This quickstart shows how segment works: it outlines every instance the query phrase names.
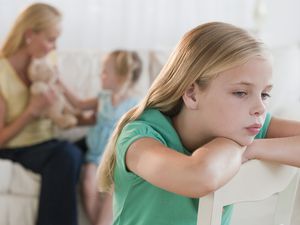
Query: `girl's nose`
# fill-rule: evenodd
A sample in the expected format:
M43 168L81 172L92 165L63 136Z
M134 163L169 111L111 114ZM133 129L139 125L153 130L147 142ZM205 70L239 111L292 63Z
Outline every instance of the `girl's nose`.
M252 115L259 116L265 113L266 109L266 107L262 99L260 97L259 99L255 101L255 104L254 102L252 109L251 107L250 114Z

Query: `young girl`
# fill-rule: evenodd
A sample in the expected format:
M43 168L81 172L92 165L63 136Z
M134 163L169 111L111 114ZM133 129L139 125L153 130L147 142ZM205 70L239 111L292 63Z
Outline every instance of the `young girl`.
M117 50L108 54L105 58L103 65L103 69L100 75L102 90L96 98L85 100L80 100L75 96L63 85L66 95L74 106L83 110L92 110L96 113L96 117L94 116L87 118L80 118L80 125L95 124L89 131L86 140L88 150L86 154L83 179L83 199L85 208L88 216L92 224L103 225L111 224L111 213L112 209L110 195L101 196L102 204L99 204L99 193L96 187L96 172L99 161L117 120L131 108L137 104L138 98L134 95L133 88L141 73L142 65L141 60L136 52L121 50Z
M114 225L133 225L137 224L150 225L156 224L195 225L197 220L198 198L216 190L230 180L238 171L244 158L255 158L271 160L300 167L300 157L294 157L300 153L300 137L286 137L300 134L300 124L271 117L265 110L272 86L271 80L272 72L268 54L263 45L252 37L245 31L232 25L219 22L213 22L196 27L185 35L152 85L146 97L120 120L107 146L99 168L99 188L103 191L114 191ZM224 208L222 225L229 224L233 207L228 206ZM254 141L254 138L279 138L271 139ZM243 156L246 146L250 147Z
M8 159L19 163L42 176L38 216L37 221L37 225L51 225L56 224L73 225L77 224L76 199L76 185L80 171L81 159L81 152L76 146L68 142L54 139L53 124L49 119L41 118L40 113L55 101L55 93L51 90L40 96L30 97L30 93L29 88L31 84L27 71L32 59L46 56L51 51L56 48L56 40L59 36L61 32L60 24L61 22L61 14L57 9L47 4L35 3L23 10L16 20L1 49L0 64L0 158Z

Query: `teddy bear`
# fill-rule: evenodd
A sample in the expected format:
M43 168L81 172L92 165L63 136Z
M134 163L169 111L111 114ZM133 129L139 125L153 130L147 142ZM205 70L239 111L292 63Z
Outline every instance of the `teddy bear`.
M54 103L45 110L42 115L51 119L58 127L63 129L70 128L76 125L78 121L76 117L77 112L76 111L67 100L63 92L58 83L58 74L57 69L45 58L40 59L36 59L32 60L28 70L28 76L31 82L30 91L32 95L38 95L47 91L51 87L56 95L56 99Z

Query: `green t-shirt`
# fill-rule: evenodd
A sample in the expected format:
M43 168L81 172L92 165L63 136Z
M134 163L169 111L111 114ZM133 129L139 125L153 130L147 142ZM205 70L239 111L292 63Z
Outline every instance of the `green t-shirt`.
M183 146L176 131L173 127L170 118L164 115L160 111L153 109L148 109L143 113L139 119L129 123L124 127L118 139L116 148L117 152L116 166L114 173L114 201L113 205L114 213L114 225L196 225L197 221L197 215L199 198L190 198L166 191L155 186L149 183L140 177L126 169L125 160L125 155L128 148L133 142L140 138L147 137L153 138L174 150L190 156L190 153ZM229 225L232 213L232 206L225 206L223 212L222 225ZM268 115L263 128L258 136L264 138L271 117Z

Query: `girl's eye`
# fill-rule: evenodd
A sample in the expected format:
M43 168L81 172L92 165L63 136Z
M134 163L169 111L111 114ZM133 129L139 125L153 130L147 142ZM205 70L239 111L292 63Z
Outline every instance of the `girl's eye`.
M262 100L265 100L271 97L269 93L262 93L261 96Z
M234 95L238 97L243 97L247 95L247 92L243 91L237 91L232 93L234 94Z

